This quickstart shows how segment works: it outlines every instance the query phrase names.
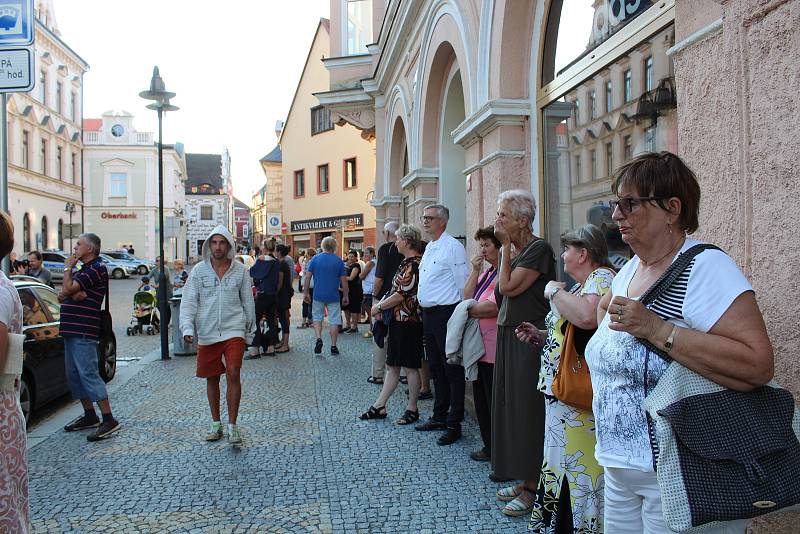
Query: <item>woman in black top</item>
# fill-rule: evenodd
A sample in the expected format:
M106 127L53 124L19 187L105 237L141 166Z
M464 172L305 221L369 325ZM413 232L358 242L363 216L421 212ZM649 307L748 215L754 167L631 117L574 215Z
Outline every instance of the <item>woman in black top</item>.
M360 278L361 270L361 266L358 260L358 253L354 250L350 250L348 254L347 271L349 298L349 304L344 308L345 320L345 326L350 328L345 328L345 332L354 333L358 333L358 321L360 317L363 298L363 291Z

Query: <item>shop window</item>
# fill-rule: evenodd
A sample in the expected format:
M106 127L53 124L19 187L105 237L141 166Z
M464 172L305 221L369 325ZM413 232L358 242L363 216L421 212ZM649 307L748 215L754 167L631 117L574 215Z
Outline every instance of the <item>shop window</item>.
M652 16L662 8L648 0L628 1L603 0L551 0L541 60L541 84L547 87L538 94L543 135L541 153L543 183L542 213L545 237L554 248L559 246L562 233L591 222L604 230L609 247L611 261L619 269L630 256L630 250L623 241L608 206L615 167L631 160L634 155L646 151L677 150L677 116L676 109L662 106L655 117L636 120L632 117L631 103L620 110L620 105L636 102L640 88L654 89L660 79L670 77L671 62L662 43L674 43L674 23L669 22L657 28L652 25L653 16L638 18L650 8ZM597 137L587 134L585 122L612 112L602 131L593 131ZM639 63L632 63L633 50L648 50ZM597 76L602 70L611 73L598 80ZM561 264L560 280L568 279ZM581 103L589 108L580 116ZM597 104L597 91L604 102ZM626 25L630 31L618 32ZM600 43L609 43L598 50Z
M294 171L294 197L304 197L305 193L304 170Z
M357 187L357 173L356 158L352 158L344 161L344 185L345 189L349 189Z
M213 220L213 205L200 205L200 220L208 221Z
M58 223L57 236L57 244L59 250L64 250L64 224L62 219L59 219Z
M311 134L312 136L323 132L333 130L334 126L331 121L330 115L330 111L322 106L318 106L311 109Z
M326 164L317 167L317 173L318 193L329 193L329 166Z
M41 247L44 251L49 247L48 232L49 234L48 222L47 217L43 216L41 220Z
M347 13L346 50L346 55L355 55L368 53L367 47L372 41L372 0L345 0Z
M109 197L127 197L127 173L111 173L110 178L110 186Z

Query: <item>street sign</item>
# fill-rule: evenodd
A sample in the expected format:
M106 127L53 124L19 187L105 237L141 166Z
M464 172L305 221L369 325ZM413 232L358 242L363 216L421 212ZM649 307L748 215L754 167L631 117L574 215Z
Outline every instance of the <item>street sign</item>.
M276 235L281 233L281 228L282 222L280 213L267 213L267 235Z
M11 47L27 46L33 44L34 40L34 29L33 0L0 0L0 49Z
M287 234L288 230L288 227L286 223L282 223L281 228L281 233L283 234Z
M35 79L32 75L33 71L33 61L34 55L31 47L22 48L4 49L0 50L0 92L6 93L13 92L28 92L34 88Z

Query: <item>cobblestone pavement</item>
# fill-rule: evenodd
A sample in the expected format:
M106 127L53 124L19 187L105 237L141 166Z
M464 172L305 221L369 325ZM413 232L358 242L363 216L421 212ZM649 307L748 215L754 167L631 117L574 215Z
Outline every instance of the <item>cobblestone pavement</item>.
M160 533L165 532L212 533L279 533L520 532L526 530L527 518L513 520L502 515L494 494L498 486L488 480L489 465L471 461L467 455L481 443L475 421L465 421L463 440L445 448L434 443L438 433L422 433L392 424L404 409L405 396L400 388L388 405L390 418L377 421L358 421L357 416L373 402L379 387L365 382L370 368L372 341L353 334L340 336L341 357L330 356L327 338L322 357L312 355L313 331L294 329L291 334L293 351L277 357L246 361L243 370L243 399L239 421L245 438L241 449L234 449L225 442L206 443L203 439L209 420L203 381L194 377L194 357L150 362L117 392L111 403L124 428L113 438L94 444L86 442L84 433L56 433L29 451L31 507L34 532ZM431 401L421 401L421 417L430 416Z

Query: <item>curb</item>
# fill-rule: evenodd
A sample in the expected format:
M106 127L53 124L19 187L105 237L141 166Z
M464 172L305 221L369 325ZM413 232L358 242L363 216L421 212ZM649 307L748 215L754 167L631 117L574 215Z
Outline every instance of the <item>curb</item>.
M35 430L27 432L27 446L28 452L55 434L63 432L63 427L73 419L82 414L82 407L79 401L73 400L52 416L37 426ZM157 348L144 356L140 359L122 367L118 367L116 375L106 387L110 397L146 366L155 361L160 360L160 348Z

